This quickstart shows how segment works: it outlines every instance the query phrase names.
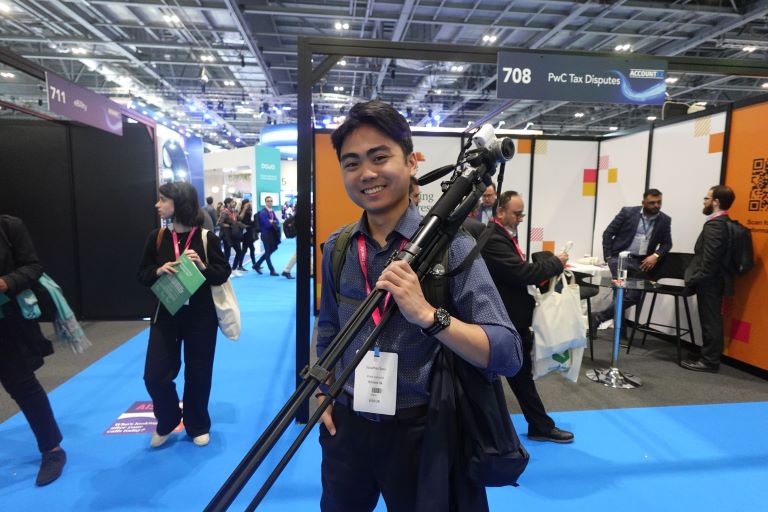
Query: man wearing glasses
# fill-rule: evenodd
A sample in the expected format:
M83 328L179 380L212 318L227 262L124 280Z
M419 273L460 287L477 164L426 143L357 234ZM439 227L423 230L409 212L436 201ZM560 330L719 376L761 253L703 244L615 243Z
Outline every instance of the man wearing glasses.
M528 425L528 439L566 443L574 441L574 435L570 432L557 428L553 419L547 414L532 377L532 358L533 340L530 330L535 302L532 296L528 294L527 287L560 274L568 259L568 253L561 253L556 256L550 254L533 263L528 262L518 243L517 230L525 217L523 200L516 191L506 191L501 194L496 214L491 227L494 231L481 252L511 320L519 333L523 344L523 365L515 376L506 378L519 403Z
M487 187L481 198L480 205L474 218L475 218L483 224L486 225L495 218L496 212L496 201L497 197L495 184L492 184Z

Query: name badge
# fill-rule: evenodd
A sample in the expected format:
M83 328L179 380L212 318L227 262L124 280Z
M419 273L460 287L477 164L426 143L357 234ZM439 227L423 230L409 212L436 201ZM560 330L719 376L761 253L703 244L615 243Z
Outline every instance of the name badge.
M357 411L375 414L394 415L396 411L397 381L398 353L379 352L378 356L374 351L369 351L364 357L355 370L355 381L354 386L353 409Z

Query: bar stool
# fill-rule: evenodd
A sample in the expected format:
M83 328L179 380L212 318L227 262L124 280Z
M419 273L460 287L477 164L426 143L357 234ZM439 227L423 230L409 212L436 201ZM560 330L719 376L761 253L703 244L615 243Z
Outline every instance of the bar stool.
M694 254L688 253L674 253L670 252L664 256L651 273L652 278L657 282L662 279L679 279L682 284L662 284L653 292L644 292L636 308L633 329L627 347L627 354L630 350L637 330L643 333L642 344L644 345L647 334L658 335L662 332L652 326L672 328L670 325L652 322L652 318L656 302L657 294L666 295L674 297L676 343L677 347L677 362L680 366L682 359L682 336L690 335L691 342L695 344L690 312L688 298L695 295L695 291L683 284L684 273ZM641 325L639 321L640 313L647 293L653 294L647 318ZM683 303L688 325L688 329L681 329L680 324L679 301Z

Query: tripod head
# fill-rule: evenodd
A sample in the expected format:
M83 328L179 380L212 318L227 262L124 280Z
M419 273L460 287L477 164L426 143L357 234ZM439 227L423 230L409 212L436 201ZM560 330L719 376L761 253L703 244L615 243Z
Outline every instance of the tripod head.
M511 160L516 152L513 141L507 137L497 138L493 126L487 122L473 134L472 141L477 147L467 152L468 147L463 148L455 165L447 165L431 171L418 179L418 185L424 185L433 182L454 171L454 178L450 180L448 184L441 184L444 192L451 183L455 179L456 173L463 165L467 164L478 169L482 166L483 170L480 180L488 186L491 182L491 177L496 173L496 165Z

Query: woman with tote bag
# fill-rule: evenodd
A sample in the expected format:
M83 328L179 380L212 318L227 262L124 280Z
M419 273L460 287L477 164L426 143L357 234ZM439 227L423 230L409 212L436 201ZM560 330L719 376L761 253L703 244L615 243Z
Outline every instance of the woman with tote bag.
M188 182L164 183L159 189L159 200L155 205L161 218L172 220L172 229L153 230L148 236L138 275L140 282L150 288L163 274L171 275L177 272L178 259L182 254L195 264L206 280L176 313L172 315L160 302L150 329L144 376L146 387L153 401L154 413L159 423L149 445L155 448L163 445L182 419L188 436L199 446L206 446L210 439L211 420L208 411L218 321L211 290L211 285L222 285L229 277L231 269L221 250L218 238L211 231L206 231L207 241L202 240L203 211L199 208L196 190ZM183 350L185 373L182 411L174 381L180 369Z

